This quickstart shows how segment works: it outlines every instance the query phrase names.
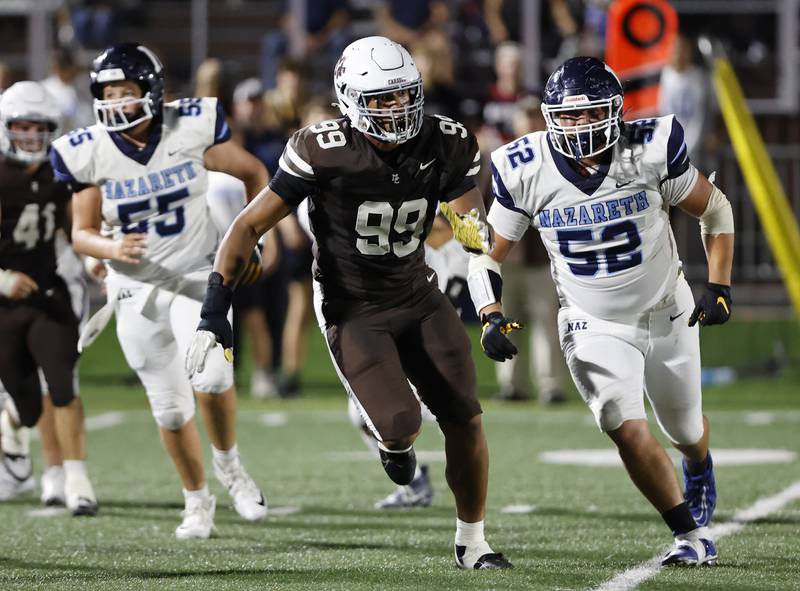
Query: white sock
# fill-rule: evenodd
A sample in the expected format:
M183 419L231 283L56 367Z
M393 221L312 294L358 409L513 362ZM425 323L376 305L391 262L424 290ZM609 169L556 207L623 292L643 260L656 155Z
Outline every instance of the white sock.
M212 454L215 461L222 466L227 466L235 462L239 457L238 447L236 443L229 450L218 450L212 443Z
M393 450L388 448L381 442L376 440L378 448L388 453L404 454L410 451L414 447L411 444L408 448L400 450Z
M415 468L415 470L414 475L412 480L416 480L422 476L422 472L419 464L417 464Z
M79 476L88 477L87 465L85 460L63 460L63 468L66 476L68 477L72 475Z
M483 520L473 523L468 523L457 519L457 526L455 540L455 544L460 545L473 546L485 541L484 534L484 522Z
M209 490L207 484L204 484L202 488L196 490L190 491L183 488L183 495L186 503L187 502L192 499L205 500L210 496Z
M373 455L377 458L379 455L379 449L377 440L370 434L366 433L363 429L359 429L359 433L363 441Z
M54 476L63 475L64 469L63 465L46 465L43 471L44 474L49 474Z

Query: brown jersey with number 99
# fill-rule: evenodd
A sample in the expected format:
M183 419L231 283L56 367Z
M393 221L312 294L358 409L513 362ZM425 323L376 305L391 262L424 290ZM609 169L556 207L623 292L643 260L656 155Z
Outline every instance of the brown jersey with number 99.
M301 129L292 136L281 157L278 170L269 187L288 203L296 207L304 198L309 197L309 220L315 239L315 279L320 282L325 299L361 300L390 306L408 300L419 285L432 285L426 276L429 271L424 262L423 243L431 227L438 201L449 201L459 197L474 187L474 177L479 170L479 153L476 139L464 126L447 118L426 116L420 134L390 152L381 152L343 118L327 121Z

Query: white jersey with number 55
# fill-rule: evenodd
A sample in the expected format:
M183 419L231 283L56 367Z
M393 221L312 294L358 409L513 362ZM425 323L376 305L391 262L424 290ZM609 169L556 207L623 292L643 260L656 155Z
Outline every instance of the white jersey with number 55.
M563 305L577 307L596 317L612 319L633 315L647 310L673 291L681 267L669 223L668 208L681 202L693 187L698 173L689 161L681 126L673 116L627 122L622 137L613 147L612 159L593 171L582 171L551 146L547 132L537 132L524 136L491 153L494 201L487 218L496 232L507 239L518 241L530 225L539 230L551 260L551 272Z
M188 98L164 104L163 123L154 121L148 143L140 151L122 137L120 133L110 132L100 125L74 130L53 143L52 160L57 179L71 183L75 192L88 185L98 186L102 194L102 211L104 226L115 239L126 233L143 233L147 235L146 251L139 264L134 265L113 261L109 263L112 271L138 281L157 283L211 266L219 235L209 215L206 201L207 171L204 166L204 153L210 146L229 140L230 132L223 113L215 98Z

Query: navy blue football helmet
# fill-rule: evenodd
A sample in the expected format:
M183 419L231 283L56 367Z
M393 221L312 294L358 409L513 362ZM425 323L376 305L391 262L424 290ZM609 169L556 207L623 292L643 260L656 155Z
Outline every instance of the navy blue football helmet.
M621 113L623 104L623 89L617 76L605 63L593 57L576 57L567 60L552 73L545 86L542 109L550 138L554 148L566 156L578 160L599 154L611 147L618 141L622 127ZM584 123L577 120L581 113L590 111L589 121Z
M97 122L111 131L119 131L131 128L143 121L161 116L163 103L164 85L163 65L153 52L144 46L136 43L124 43L107 48L94 60L90 74L91 83L90 87L94 100L94 109ZM103 99L103 86L107 83L120 81L129 80L137 83L142 92L142 98L127 97L109 100ZM133 103L141 106L132 116L129 108Z

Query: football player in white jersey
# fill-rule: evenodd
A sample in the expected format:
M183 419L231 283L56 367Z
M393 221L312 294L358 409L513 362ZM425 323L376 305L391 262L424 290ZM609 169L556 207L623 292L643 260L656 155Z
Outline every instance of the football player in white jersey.
M530 226L537 228L547 249L561 304L558 319L561 345L578 391L588 404L600 429L614 441L632 481L663 517L676 539L661 564L715 564L718 555L707 526L717 500L711 458L708 452L709 426L701 407L699 335L697 325L721 324L729 319L731 307L730 285L733 245L733 216L726 196L690 164L681 126L673 116L622 123L623 90L615 74L600 60L579 56L566 61L548 79L542 105L548 130L526 135L492 153L494 202L487 217L497 236L492 255L472 258L468 285L484 325L481 343L487 355L501 362L516 353L505 334L516 326L501 313L500 264ZM669 206L676 206L699 219L708 261L708 284L696 305L683 274L668 219ZM662 431L683 455L685 495L681 493L670 458L648 429L643 394L647 396Z
M181 478L186 507L176 533L178 539L207 538L212 533L215 501L206 484L200 439L194 417L194 392L199 402L212 445L214 472L232 496L234 508L245 520L261 519L268 513L264 496L243 467L237 450L235 425L236 403L232 365L220 354L209 359L209 370L188 380L181 363L194 333L206 281L219 237L206 205L207 170L217 170L242 179L252 197L265 185L269 177L261 162L232 142L222 109L214 98L189 98L163 104L163 65L148 48L135 44L123 44L108 48L95 59L90 78L97 124L70 132L53 143L52 161L58 178L71 184L74 192L73 241L76 251L108 261L107 289L109 302L83 333L81 345L89 343L114 311L117 333L125 358L143 383L164 444Z

